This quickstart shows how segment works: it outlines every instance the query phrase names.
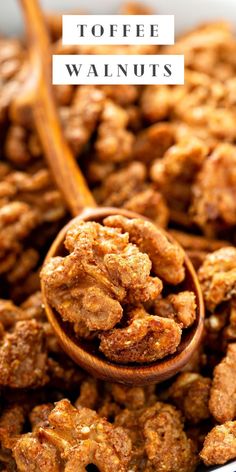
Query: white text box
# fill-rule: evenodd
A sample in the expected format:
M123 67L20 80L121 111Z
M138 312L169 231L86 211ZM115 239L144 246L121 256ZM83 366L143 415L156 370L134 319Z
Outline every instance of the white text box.
M109 45L111 44L134 45L147 44L165 45L174 44L174 15L62 15L62 43L65 45L74 45L103 44Z
M88 84L95 85L114 84L118 85L123 84L167 84L171 85L184 83L184 55L53 55L52 68L53 84L57 85L62 84Z

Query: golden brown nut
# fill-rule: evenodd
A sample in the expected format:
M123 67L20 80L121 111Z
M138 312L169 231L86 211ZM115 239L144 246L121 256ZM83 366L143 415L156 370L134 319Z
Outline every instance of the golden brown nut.
M203 292L205 302L208 309L212 311L221 303L234 297L236 289L236 248L230 246L218 250L207 256L204 261L198 272L198 276Z
M99 470L106 472L112 471L123 472L127 472L130 458L131 448L130 440L122 428L113 426L104 419L100 418L95 412L86 408L81 408L78 410L72 406L68 400L61 400L50 413L48 417L48 426L39 427L34 433L23 435L17 442L13 452L16 462L19 471L23 472L34 466L40 471L47 470L51 472L58 472L60 470L84 472L87 466L92 464L99 468Z
M182 210L187 209L191 199L191 186L207 155L208 149L204 142L196 138L190 137L192 138L186 138L168 149L164 155L163 159L159 159L154 162L151 168L150 173L152 181L156 184L158 189L163 193L168 202L171 207Z
M58 311L65 320L75 323L75 329L82 333L82 325L91 330L108 330L114 327L121 319L123 315L122 304L142 302L155 299L162 289L162 282L156 277L150 277L151 262L147 254L141 253L134 244L129 243L129 233L122 234L120 229L106 227L94 222L81 222L75 224L68 230L65 243L70 254L64 258L60 257L52 258L43 268L41 276L44 281L47 296L49 301ZM76 326L79 322L80 326Z
M47 355L44 348L43 333L43 329L36 321L32 320L33 321L21 321L17 322L13 332L7 333L3 338L0 344L0 385L15 388L35 387L43 385L48 381L46 373L47 365L46 366Z
M229 344L227 352L226 357L215 367L213 375L213 381L210 396L209 404L210 412L219 423L223 423L234 419L236 415L236 344Z
M174 320L150 315L141 307L132 310L129 315L128 327L122 328L116 328L100 335L101 342L99 348L105 355L109 359L118 363L125 363L134 362L139 363L152 362L174 353L181 341L181 330L179 326Z
M98 128L98 133L95 148L97 154L97 158L102 161L121 162L129 160L131 156L134 139L134 137L132 133L126 129L128 124L128 115L123 108L120 107L110 100L107 99L104 106L101 116L101 122Z
M183 429L183 423L181 415L173 406L159 402L154 405L146 409L141 416L139 422L143 429L143 433L145 440L145 449L148 459L146 469L149 472L157 470L161 472L191 472L195 471L197 461L193 443L186 435Z
M165 153L174 143L174 129L170 123L157 123L141 131L137 136L134 144L133 153L133 158L142 162L149 164L155 159L162 158Z
M229 421L224 424L214 427L207 436L204 442L203 448L200 454L201 458L207 466L218 464L225 464L226 462L236 458L236 421Z
M106 218L104 222L106 226L115 227L119 228L124 232L129 232L130 241L138 246L141 251L149 255L154 273L166 282L175 285L183 281L185 275L184 264L184 253L180 247L168 240L167 236L150 222L139 219L129 219L118 215Z
M196 309L195 296L193 292L189 291L184 291L177 294L171 294L164 298L159 298L153 303L154 315L172 319L179 324L181 328L186 328L192 325L196 318Z
M89 141L96 128L99 119L103 109L105 97L103 92L94 86L81 85L76 89L71 106L67 108L61 109L61 115L66 137L73 151L76 155L80 154L84 147Z
M236 170L236 147L227 143L218 145L211 155L204 163L202 169L198 175L193 189L194 195L191 211L195 222L202 228L206 235L213 236L217 232L225 228L229 228L235 225L236 221Z
M211 385L211 380L196 373L185 372L180 374L176 380L171 386L168 392L168 397L183 413L186 419L192 424L196 424L210 417L210 413L208 405Z

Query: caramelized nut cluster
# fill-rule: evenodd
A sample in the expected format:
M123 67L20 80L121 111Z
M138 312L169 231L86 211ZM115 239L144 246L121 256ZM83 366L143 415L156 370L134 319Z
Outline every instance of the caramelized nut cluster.
M44 283L46 296L50 305L57 310L63 320L72 323L75 332L78 337L91 339L95 337L100 340L99 349L108 359L120 364L153 362L175 352L181 341L182 330L192 325L196 318L195 295L189 291L181 292L162 298L163 286L177 285L185 279L184 254L180 247L169 241L166 235L150 222L140 219L130 219L117 215L104 218L103 224L78 220L68 229L65 240L65 247L69 254L64 257L53 257L46 264L40 274Z

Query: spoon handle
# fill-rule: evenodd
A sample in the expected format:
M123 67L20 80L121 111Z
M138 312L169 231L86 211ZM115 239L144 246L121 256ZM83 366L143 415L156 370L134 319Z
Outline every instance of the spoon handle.
M31 72L33 76L30 81L33 86L31 92L33 101L32 108L36 128L39 135L45 156L56 183L61 192L72 215L77 216L85 207L96 207L96 203L78 166L70 148L63 135L60 122L52 92L51 77L51 62L50 51L51 47L47 29L41 9L38 0L20 0L24 17L25 26L27 34L30 58Z

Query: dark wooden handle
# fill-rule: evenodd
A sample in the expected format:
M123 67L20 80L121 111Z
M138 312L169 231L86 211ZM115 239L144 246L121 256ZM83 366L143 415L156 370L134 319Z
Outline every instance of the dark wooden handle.
M29 94L32 100L33 114L37 131L39 135L46 158L56 183L62 194L73 216L77 216L85 207L96 207L96 203L77 164L75 159L63 135L60 122L52 92L51 77L51 66L50 43L47 29L41 9L38 0L20 0L23 12L28 41L32 78L31 76L30 82L33 89Z

